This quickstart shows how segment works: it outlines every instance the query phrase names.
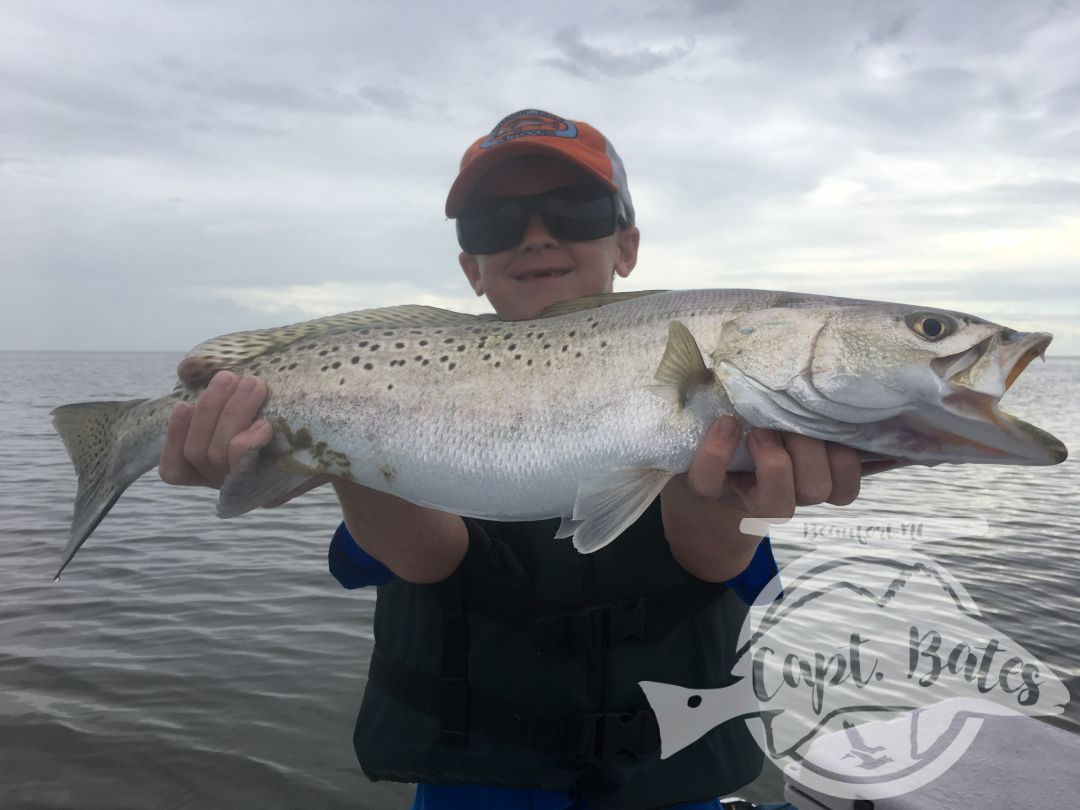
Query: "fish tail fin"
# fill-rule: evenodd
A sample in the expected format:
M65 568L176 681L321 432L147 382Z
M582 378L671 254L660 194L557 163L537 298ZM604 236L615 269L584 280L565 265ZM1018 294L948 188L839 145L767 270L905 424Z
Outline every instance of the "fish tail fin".
M73 519L62 561L56 574L57 579L79 549L130 484L157 464L164 435L152 436L136 424L135 413L147 400L78 403L61 406L52 411L53 424L63 441L77 473L78 486Z

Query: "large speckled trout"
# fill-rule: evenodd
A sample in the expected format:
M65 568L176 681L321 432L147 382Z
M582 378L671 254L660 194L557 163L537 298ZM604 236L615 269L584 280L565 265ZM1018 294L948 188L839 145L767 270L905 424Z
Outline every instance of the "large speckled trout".
M194 399L220 369L265 378L271 392L262 414L275 428L272 444L246 457L221 489L217 514L229 518L268 503L318 474L331 474L453 514L500 520L563 519L558 532L585 553L604 547L638 517L673 475L686 471L709 425L721 414L735 414L746 428L766 427L845 444L863 450L867 458L896 458L916 464L961 463L1056 464L1067 458L1065 446L1050 434L999 411L997 402L1030 361L1051 343L1049 333L1020 333L962 313L894 304L747 289L607 294L557 304L532 320L512 322L411 305L353 312L280 328L230 334L198 345L180 365L178 389L160 399L64 405L52 413L80 479L63 569L130 483L157 465L171 408L177 401ZM741 446L731 469L752 469L749 453Z

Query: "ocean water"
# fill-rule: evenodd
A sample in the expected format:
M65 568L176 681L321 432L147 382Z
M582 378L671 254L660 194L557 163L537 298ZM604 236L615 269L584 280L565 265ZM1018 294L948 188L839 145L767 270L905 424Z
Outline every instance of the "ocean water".
M0 353L0 577L0 807L257 807L387 808L409 806L410 787L367 781L354 760L350 738L372 644L373 592L344 592L326 571L326 548L339 518L331 492L319 490L285 506L222 522L213 516L215 492L166 486L152 474L136 481L58 583L51 581L64 545L75 491L74 472L48 418L50 409L71 401L137 398L169 391L179 355L144 353ZM867 479L856 507L804 509L803 516L983 517L989 532L930 543L923 550L961 582L978 605L984 621L1025 647L1064 681L1073 699L1054 723L1080 735L1080 463L1074 458L1054 468L960 467L903 470ZM1008 397L1005 408L1059 436L1073 451L1080 447L1080 358L1054 358L1031 366ZM780 799L781 777L772 767L742 794L759 800ZM781 564L807 551L809 543L784 541L776 548Z

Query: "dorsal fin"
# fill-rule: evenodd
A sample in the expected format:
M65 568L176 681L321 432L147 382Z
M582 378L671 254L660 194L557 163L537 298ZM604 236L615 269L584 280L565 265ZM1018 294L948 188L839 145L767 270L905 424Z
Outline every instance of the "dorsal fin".
M584 310L597 308L608 304L667 291L663 290L646 290L644 291L632 291L613 293L604 293L558 302L547 307L538 314L536 318L546 318L559 316Z
M259 356L274 353L299 340L314 337L323 337L337 333L367 327L376 328L412 326L437 326L466 323L483 320L480 316L466 314L424 305L401 305L390 307L353 311L279 327L226 334L203 342L194 347L180 364L177 371L181 386L199 386L205 384L218 371L235 368Z

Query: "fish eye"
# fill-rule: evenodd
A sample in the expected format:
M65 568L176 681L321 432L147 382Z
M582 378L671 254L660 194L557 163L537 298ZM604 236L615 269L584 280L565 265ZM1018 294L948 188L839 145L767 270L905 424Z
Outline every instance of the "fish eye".
M931 341L938 341L954 333L957 329L957 324L953 319L943 314L919 312L908 315L905 320L910 329L923 339Z

